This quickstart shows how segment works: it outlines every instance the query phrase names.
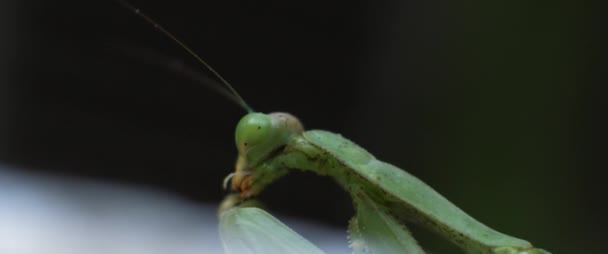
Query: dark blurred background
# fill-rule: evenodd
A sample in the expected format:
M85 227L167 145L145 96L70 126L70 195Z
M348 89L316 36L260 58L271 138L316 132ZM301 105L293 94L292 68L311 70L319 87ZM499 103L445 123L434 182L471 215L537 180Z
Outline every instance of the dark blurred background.
M418 176L477 219L499 230L528 240L555 253L601 253L605 226L604 184L606 115L602 39L605 28L600 24L600 7L584 1L310 1L303 2L234 0L224 1L131 1L146 12L198 52L231 83L258 112L287 111L299 117L307 128L325 129L343 134L380 158ZM218 94L166 68L168 61L181 61L211 78L210 74L183 51L149 25L113 1L57 1L30 0L0 2L0 162L35 174L68 175L158 188L201 203L217 204L225 194L221 187L222 179L233 170L236 151L233 139L234 126L245 112ZM271 210L345 228L352 211L348 196L329 179L296 172L268 188L261 198ZM439 253L450 253L454 249L420 232L424 243Z

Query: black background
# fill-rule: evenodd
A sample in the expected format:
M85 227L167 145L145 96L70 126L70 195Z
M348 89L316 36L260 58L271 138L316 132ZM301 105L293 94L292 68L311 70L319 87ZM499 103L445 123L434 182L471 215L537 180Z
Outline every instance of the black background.
M586 2L550 1L451 2L447 1L296 1L209 1L133 2L197 52L235 86L248 103L260 112L287 111L299 117L307 128L325 129L343 134L378 156L420 177L466 211L494 228L529 240L556 253L577 253L584 245L586 250L600 250L604 216L605 121L601 34L598 8ZM225 193L220 186L223 178L232 171L236 152L233 139L234 126L245 111L216 93L167 69L167 62L180 61L213 78L186 53L132 13L113 1L27 1L3 2L2 61L0 161L33 172L80 176L159 188L201 202L219 203ZM297 172L269 187L261 197L271 210L345 227L352 210L348 196L330 180Z

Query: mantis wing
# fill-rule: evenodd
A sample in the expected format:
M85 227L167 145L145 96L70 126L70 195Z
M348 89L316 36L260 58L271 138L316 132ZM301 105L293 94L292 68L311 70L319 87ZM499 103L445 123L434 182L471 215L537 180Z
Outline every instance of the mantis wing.
M357 192L353 194L356 211L356 215L351 220L349 224L349 236L350 244L354 254L372 254L389 254L393 253L410 254L424 254L424 252L413 237L405 225L396 220L395 218L386 212L385 208L380 206L372 200L363 192Z
M221 240L226 254L324 254L324 252L262 209L251 207L242 208L236 207L223 212L220 216L220 222L219 227Z

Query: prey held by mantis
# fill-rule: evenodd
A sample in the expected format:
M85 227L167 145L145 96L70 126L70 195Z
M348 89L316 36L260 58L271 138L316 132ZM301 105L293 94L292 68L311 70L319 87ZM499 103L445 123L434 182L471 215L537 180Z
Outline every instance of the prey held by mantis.
M322 251L263 210L252 205L251 199L259 195L267 186L293 170L309 171L325 177L330 177L349 194L356 212L349 222L348 236L353 253L426 253L408 230L407 223L417 224L453 243L466 253L475 254L545 254L551 252L535 247L529 242L494 230L473 218L416 177L395 166L380 160L359 146L339 134L322 130L305 130L300 120L291 114L282 112L264 113L254 111L227 81L199 56L156 22L125 1L117 1L151 24L193 56L211 72L229 92L229 96L248 112L236 125L235 141L238 152L235 170L226 177L223 185L236 193L227 196L220 207L220 235L226 253L323 253Z

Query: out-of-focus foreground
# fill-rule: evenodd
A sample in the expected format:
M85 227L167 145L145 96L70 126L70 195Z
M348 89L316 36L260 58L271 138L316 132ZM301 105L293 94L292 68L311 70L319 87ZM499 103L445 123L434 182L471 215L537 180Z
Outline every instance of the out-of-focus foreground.
M136 254L167 253L180 254L223 253L217 230L217 206L198 204L161 191L131 186L98 182L80 178L53 177L46 175L30 175L11 169L0 167L0 253L7 254ZM288 218L282 218L299 232L306 235L329 253L349 253L344 241L342 231Z

